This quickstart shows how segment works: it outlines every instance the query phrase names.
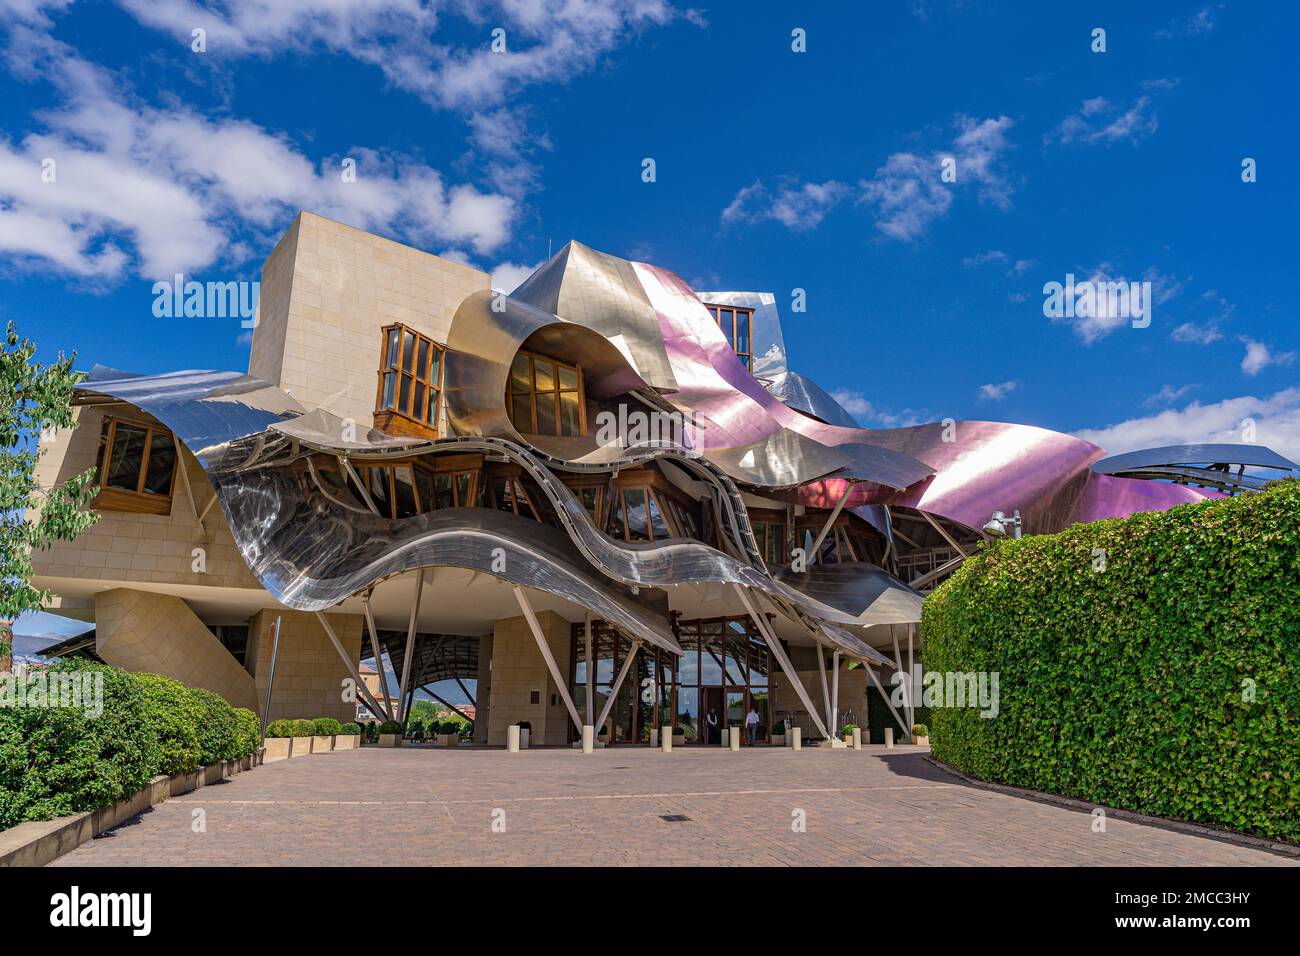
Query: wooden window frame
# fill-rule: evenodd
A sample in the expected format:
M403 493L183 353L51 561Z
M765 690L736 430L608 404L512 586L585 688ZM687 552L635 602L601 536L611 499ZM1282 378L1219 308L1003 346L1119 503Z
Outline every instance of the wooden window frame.
M388 513L382 516L392 520L400 520L438 510L437 500L426 502L418 480L417 471L433 476L449 476L451 481L452 507L477 507L482 478L482 460L480 455L448 455L429 463L418 457L369 462L353 462L353 466L365 484L367 491L371 492L372 473L384 468L388 469L386 506ZM396 468L408 468L411 475L411 489L415 505L415 514L398 518L397 513ZM468 475L467 502L461 503L456 479ZM344 475L347 486L355 494L355 486L350 476Z
M102 421L95 485L99 490L95 499L95 508L99 510L169 516L175 489L177 467L182 467L180 446L171 430L164 426L135 419L106 415ZM146 431L136 491L106 486L104 482L119 424ZM171 437L174 450L173 466L167 495L161 495L143 490L155 433Z
M442 344L404 324L393 323L381 328L381 350L374 415L379 419L391 416L409 424L396 430L419 435L431 434L435 438L439 433L439 421L442 411L441 400L443 393L447 348ZM406 335L413 336L412 356L413 362L418 362L421 346L426 344L429 349L422 379L418 368L407 369L404 362ZM392 407L384 403L384 379L390 373L395 375ZM417 383L425 386L425 397L420 410L427 418L417 414L413 406ZM401 391L404 378L411 380L409 410L402 409ZM389 362L389 338L392 331L400 333L394 361ZM436 383L430 373L432 361L436 355L438 362Z
M753 347L754 309L740 306L706 303L705 304L715 322L727 337L733 351L751 373L753 368ZM741 313L747 315L749 332L748 339L748 351L741 352L737 346L737 338L738 320ZM730 320L730 333L723 324L724 319Z
M587 435L587 423L584 374L580 366L558 360L544 354L521 350L516 355L528 358L529 368L528 374L530 389L527 393L514 390L513 359L507 380L505 400L508 417L517 430L523 434L542 435L546 437L579 437ZM561 389L559 371L562 368L574 373L577 379L578 417L578 435L566 435L562 430L563 419L560 400L561 394L576 391L572 389ZM538 431L538 395L554 396L556 407L556 431L553 435ZM539 392L536 376L536 363L539 359L555 366L554 388ZM514 419L514 396L530 394L531 421L527 429Z

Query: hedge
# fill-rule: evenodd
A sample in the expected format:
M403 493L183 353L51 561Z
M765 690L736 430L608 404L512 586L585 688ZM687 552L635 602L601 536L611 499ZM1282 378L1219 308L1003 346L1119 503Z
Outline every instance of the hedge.
M1283 480L1259 493L1072 527L1058 534L991 543L927 598L923 607L924 662L927 672L999 672L998 716L984 719L975 708L933 707L930 718L932 752L937 759L984 780L1079 798L1094 803L1300 843L1300 483Z
M312 733L316 736L334 736L342 733L342 725L337 719L329 717L319 717L311 721L312 725Z
M103 676L103 712L93 717L85 707L28 706L0 707L0 829L102 807L123 800L143 788L154 775L186 773L201 764L252 755L260 744L260 719L250 710L231 707L220 695L187 687L160 675L134 673L80 659L68 659L34 671L38 674L84 673Z
M103 712L92 718L83 707L0 707L0 830L25 821L50 819L115 803L143 788L159 770L161 750L143 687L133 676L122 670L74 658L51 666L47 673L77 672L103 675Z
M199 737L199 727L203 711L186 685L168 677L147 673L133 675L143 691L149 718L158 735L159 753L159 772L173 776L190 773L200 765L202 756Z

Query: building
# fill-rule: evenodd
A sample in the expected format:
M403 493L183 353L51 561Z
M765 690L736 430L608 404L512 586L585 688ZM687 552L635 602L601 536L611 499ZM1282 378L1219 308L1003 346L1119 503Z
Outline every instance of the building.
M670 271L570 243L510 295L492 292L486 273L302 212L267 258L248 372L185 371L147 377L98 367L77 390L77 430L53 435L40 466L44 485L97 467L101 521L79 538L34 555L37 585L55 593L51 611L95 622L95 653L110 664L162 673L221 693L234 704L264 710L273 655L276 674L267 717L357 716L352 686L370 711L400 720L417 688L456 680L476 708L475 741L502 745L508 725L527 721L535 743L566 745L589 723L611 744L644 742L653 726L674 725L693 743L758 713L757 743L791 722L811 738L832 735L845 721L910 731L912 702L886 700L889 678L923 658L920 600L989 534L1051 532L1072 524L1249 490L1257 470L1297 467L1258 445L1163 449L1104 460L1101 448L1067 435L1010 423L949 421L910 428L863 430L823 390L788 366L774 296L763 292L695 292ZM358 670L359 661L386 653L401 686L390 702Z

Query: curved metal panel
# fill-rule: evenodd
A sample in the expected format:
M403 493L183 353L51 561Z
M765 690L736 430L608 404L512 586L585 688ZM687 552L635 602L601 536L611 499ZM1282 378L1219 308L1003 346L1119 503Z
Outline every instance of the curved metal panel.
M1250 444L1201 443L1142 449L1107 457L1095 463L1091 469L1102 474L1116 474L1159 466L1211 464L1240 465L1300 471L1300 466L1265 446Z
M846 428L859 428L856 420L830 395L810 379L796 372L786 371L765 384L770 392L790 407L816 418L828 424Z
M509 297L571 322L592 329L620 346L638 375L656 389L671 391L676 387L655 314L628 261L595 250L571 240L561 251L521 284Z

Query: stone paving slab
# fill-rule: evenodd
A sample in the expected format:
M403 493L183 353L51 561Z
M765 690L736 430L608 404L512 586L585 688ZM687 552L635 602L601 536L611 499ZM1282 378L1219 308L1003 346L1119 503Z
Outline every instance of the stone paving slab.
M863 750L753 748L735 754L717 749L679 748L669 755L643 748L610 748L588 755L572 750L531 750L512 755L498 750L411 748L343 751L277 762L164 803L53 863L64 866L197 865L926 865L1292 865L1300 861L1259 849L1112 818L1105 833L1093 833L1089 814L974 787L923 759L924 749L870 747ZM201 811L207 832L194 832L195 811ZM797 813L806 821L806 832L793 831ZM690 818L682 823L663 820L674 814Z

